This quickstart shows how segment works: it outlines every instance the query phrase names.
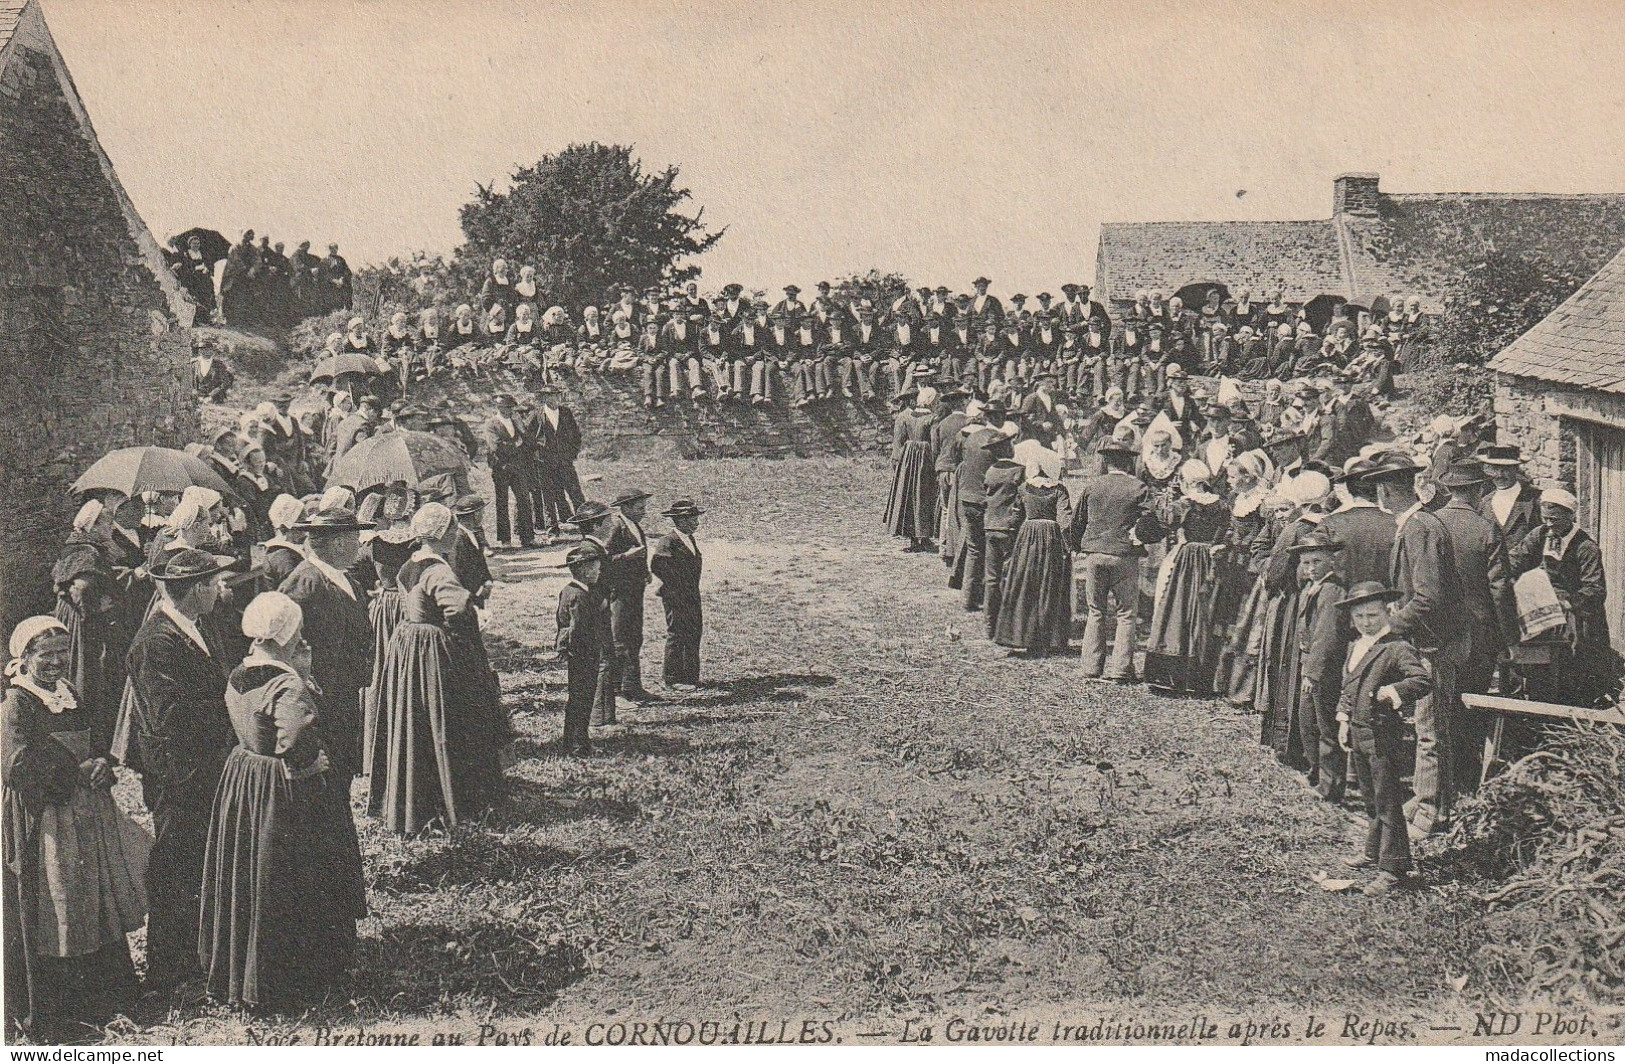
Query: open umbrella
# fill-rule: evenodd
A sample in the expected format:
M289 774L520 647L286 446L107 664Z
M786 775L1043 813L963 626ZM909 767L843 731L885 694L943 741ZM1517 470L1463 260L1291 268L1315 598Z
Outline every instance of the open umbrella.
M75 481L71 488L74 493L114 492L131 498L146 491L180 492L190 486L208 487L223 494L230 494L232 490L206 461L175 449L158 446L139 446L112 451L96 462Z
M191 237L196 236L200 241L200 252L211 266L228 255L231 247L230 241L218 231L200 227L195 227L171 238L171 245L180 251L184 251Z
M466 490L468 465L466 458L446 439L430 433L396 429L379 433L355 445L336 461L328 478L328 486L342 485L357 491L401 481L413 486L435 474L450 474L461 490Z
M311 381L337 377L347 374L379 375L380 371L374 359L359 354L347 352L322 358L315 363L311 373Z

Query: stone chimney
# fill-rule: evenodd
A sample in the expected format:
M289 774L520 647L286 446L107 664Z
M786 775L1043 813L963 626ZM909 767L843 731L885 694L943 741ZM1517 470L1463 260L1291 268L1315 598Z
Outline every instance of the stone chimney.
M1365 216L1376 216L1379 212L1379 175L1374 173L1348 173L1337 176L1334 180L1334 199L1333 210L1334 216L1345 214Z

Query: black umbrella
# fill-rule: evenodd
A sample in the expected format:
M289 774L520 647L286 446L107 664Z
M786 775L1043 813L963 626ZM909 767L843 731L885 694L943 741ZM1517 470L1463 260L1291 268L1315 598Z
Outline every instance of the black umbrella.
M171 243L176 249L184 251L190 239L195 236L200 240L200 251L204 258L211 266L216 262L227 257L231 247L230 241L218 231L200 227L195 227L173 237Z

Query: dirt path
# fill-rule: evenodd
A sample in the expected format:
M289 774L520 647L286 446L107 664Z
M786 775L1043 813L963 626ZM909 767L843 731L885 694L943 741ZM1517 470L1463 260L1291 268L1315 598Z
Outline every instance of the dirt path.
M537 556L503 556L486 630L523 736L512 804L479 830L403 843L364 828L376 915L364 925L363 969L347 1003L331 1002L314 1013L336 1023L409 1021L438 1016L723 1015L782 1012L861 1016L1067 1003L1197 1005L1245 1011L1442 1007L1468 953L1474 915L1458 891L1426 890L1378 902L1323 893L1308 878L1347 850L1348 823L1297 784L1255 744L1257 721L1220 703L1161 699L1138 690L1079 685L1077 659L1015 661L980 637L975 618L961 612L935 555L904 555L879 525L885 471L877 460L609 465L595 495L627 482L700 499L709 511L699 537L707 555L705 670L714 685L682 701L625 714L631 730L585 762L558 757L563 674L549 666L559 574ZM658 682L663 620L651 595L644 676Z

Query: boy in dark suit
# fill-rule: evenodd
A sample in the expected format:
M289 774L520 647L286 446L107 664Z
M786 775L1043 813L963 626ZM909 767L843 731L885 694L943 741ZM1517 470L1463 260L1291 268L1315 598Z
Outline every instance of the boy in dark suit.
M1403 710L1433 691L1428 669L1423 657L1410 642L1390 630L1391 606L1400 593L1373 580L1355 584L1342 602L1358 635L1347 653L1337 711L1340 745L1351 753L1370 822L1364 852L1344 859L1345 865L1356 870L1376 866L1378 875L1362 889L1369 896L1380 896L1403 884L1413 869L1404 806L1403 774L1406 760L1403 738Z
M700 682L700 645L703 632L703 617L700 594L702 560L694 535L703 511L691 500L679 499L662 514L672 520L675 530L656 541L650 559L653 574L661 583L656 593L662 598L667 624L667 634L663 664L663 681L668 688L681 692L694 691Z
M1340 803L1345 789L1346 759L1338 739L1336 712L1340 693L1346 625L1338 607L1344 590L1337 577L1335 555L1343 545L1318 533L1313 533L1286 548L1287 553L1296 558L1300 591L1297 602L1298 673L1300 678L1297 716L1298 732L1304 756L1310 763L1309 779L1323 798Z
M599 669L604 640L602 600L596 588L604 556L596 543L587 542L572 547L565 559L573 577L560 593L556 616L556 651L566 664L567 690L563 743L567 753L577 757L589 754L588 729L598 682Z

